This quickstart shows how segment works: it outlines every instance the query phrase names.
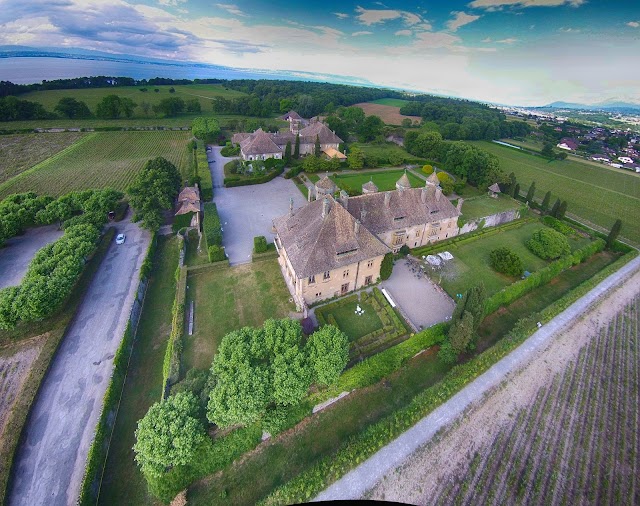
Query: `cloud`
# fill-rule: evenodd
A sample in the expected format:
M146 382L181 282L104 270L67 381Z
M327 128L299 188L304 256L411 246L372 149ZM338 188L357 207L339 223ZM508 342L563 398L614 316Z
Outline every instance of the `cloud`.
M636 21L631 21L627 23L626 24L626 25L633 28L637 28L640 27L640 22Z
M481 17L480 15L471 15L464 12L454 11L450 13L455 17L447 22L447 27L450 31L455 32L461 27L475 21Z
M407 29L396 31L394 35L399 36L410 36L414 33L410 30Z
M422 22L422 18L418 15L407 11L387 9L366 9L360 6L356 8L357 15L356 18L363 24L367 26L397 19L403 19L404 23L409 26L415 25Z
M568 33L579 33L582 31L579 29L568 27L562 27L558 29L559 32Z
M367 35L371 35L374 33L370 31L356 31L358 32L354 32L351 34L353 37Z
M574 7L578 7L586 3L586 0L474 0L467 6L474 8L483 8L489 10L497 10L506 7L520 7L524 8L529 7L550 7L566 5Z
M481 41L484 43L490 43L494 41L489 37L487 37Z
M518 41L520 39L514 38L505 38L507 39L498 40L494 41L497 43L506 44L512 44Z
M169 6L176 7L180 4L185 2L188 0L158 0L158 4L162 5L163 6Z
M233 4L229 4L217 3L217 6L233 15L240 16L247 16L247 14L242 11L237 5Z
M349 17L349 14L344 13L340 12L334 12L333 14L339 18L340 19L344 19Z
M461 46L458 46L461 41L459 37L443 32L423 32L416 34L416 47L429 48L433 49L442 48L455 48L457 45L459 50Z

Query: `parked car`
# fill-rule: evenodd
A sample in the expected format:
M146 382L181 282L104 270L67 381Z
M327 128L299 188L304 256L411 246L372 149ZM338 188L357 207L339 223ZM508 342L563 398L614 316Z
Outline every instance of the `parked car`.
M124 244L126 238L125 234L118 234L116 238L116 244L119 245Z

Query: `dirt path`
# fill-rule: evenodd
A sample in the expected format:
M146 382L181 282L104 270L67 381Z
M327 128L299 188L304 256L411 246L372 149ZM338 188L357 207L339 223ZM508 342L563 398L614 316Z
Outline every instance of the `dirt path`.
M514 399L532 394L540 386L540 380L563 367L571 359L578 348L575 343L585 343L602 321L615 314L640 288L640 257L631 261L537 331L524 343L455 395L400 436L316 497L315 501L360 498L386 476L386 481L373 492L375 498L384 494L386 500L409 502L415 501L419 498L411 496L412 484L422 482L417 476L409 477L412 472L425 476L430 473L429 480L436 474L445 472L458 455L466 455L466 449L474 448L484 429L501 425L496 421L512 412ZM440 431L459 419L472 406L478 406L487 416L470 431L466 422L461 428L467 430L465 437L451 439L448 456L444 458L445 450L424 457L420 448L431 440ZM513 382L514 372L530 370L530 365L537 367L529 380ZM497 402L487 401L486 396L497 390L504 384L498 395L509 387L510 393ZM407 470L400 473L395 470L408 461ZM596 309L591 307L603 299L607 301ZM521 405L531 400L527 397L517 402ZM417 489L414 494L422 493Z
M443 433L416 451L402 465L391 470L366 494L367 498L418 504L423 504L437 489L440 483L473 454L493 441L505 424L512 423L513 414L532 403L541 386L552 388L551 381L556 373L564 371L568 364L577 359L580 349L596 336L599 330L615 318L616 314L640 292L640 271L636 270L635 274L626 278L622 285L608 292L599 304L585 312L573 326L563 331L545 347L537 351L521 371L507 375L498 387L491 390L485 398L471 406L465 414L463 421L459 419Z

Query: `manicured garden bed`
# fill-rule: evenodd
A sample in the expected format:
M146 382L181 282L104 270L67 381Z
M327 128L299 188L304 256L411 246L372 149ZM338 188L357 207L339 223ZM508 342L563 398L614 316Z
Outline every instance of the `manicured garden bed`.
M339 328L346 333L351 342L356 341L365 335L382 328L382 323L378 315L370 304L364 302L359 305L365 312L361 315L356 315L356 308L359 303L357 300L331 309L330 305L315 310L320 311L325 315L329 315L333 316Z

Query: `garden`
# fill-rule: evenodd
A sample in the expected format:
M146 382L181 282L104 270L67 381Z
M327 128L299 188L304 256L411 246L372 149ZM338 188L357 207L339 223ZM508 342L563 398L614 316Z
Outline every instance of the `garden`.
M224 183L226 187L231 187L264 183L269 181L281 174L284 170L284 160L272 158L268 158L265 160L242 160L238 158L225 164L224 171L225 176Z
M459 220L459 226L464 222L468 222L472 220L481 218L504 212L521 208L523 205L505 194L501 194L496 198L484 194L484 195L472 197L464 200L462 207L462 216Z
M352 195L361 195L363 185L371 180L377 186L379 191L395 190L397 182L405 172L404 170L390 170L388 171L372 171L360 173L342 174L334 174L329 177L339 188L346 191ZM425 180L418 177L410 171L405 171L413 188L425 186ZM315 174L308 174L307 176L311 182L315 183L322 177Z

